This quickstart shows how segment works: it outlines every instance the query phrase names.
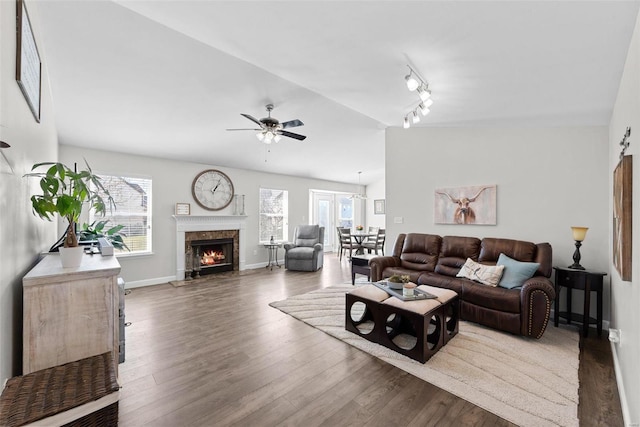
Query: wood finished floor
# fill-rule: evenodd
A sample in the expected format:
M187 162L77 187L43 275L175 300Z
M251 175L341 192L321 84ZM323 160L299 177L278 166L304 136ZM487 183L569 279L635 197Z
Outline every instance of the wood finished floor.
M132 324L126 328L126 362L120 365L121 396L119 406L120 426L281 426L332 426L355 425L380 426L508 426L512 424L474 405L361 351L268 306L270 302L329 286L350 282L350 264L343 258L341 263L334 254L325 254L325 267L316 273L307 273L262 269L230 274L204 282L176 288L169 284L135 289L126 297L126 320ZM611 354L607 339L590 336L581 342L579 419L583 426L623 426Z

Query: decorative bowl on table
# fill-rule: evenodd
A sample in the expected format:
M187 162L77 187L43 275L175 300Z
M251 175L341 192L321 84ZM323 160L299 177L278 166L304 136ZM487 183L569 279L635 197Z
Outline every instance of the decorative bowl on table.
M392 282L388 280L386 282L388 287L391 289L398 290L402 290L404 285L404 283L402 282Z

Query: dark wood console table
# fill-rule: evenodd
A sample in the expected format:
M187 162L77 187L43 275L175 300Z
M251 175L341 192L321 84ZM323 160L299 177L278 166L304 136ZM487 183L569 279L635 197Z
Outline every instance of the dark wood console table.
M608 273L559 267L554 267L555 273L555 284L556 296L554 306L554 326L558 326L560 317L565 318L569 324L573 321L581 323L583 330L583 336L588 337L589 324L596 324L598 337L602 335L602 306L603 278ZM584 303L582 315L572 312L572 289L584 290ZM590 317L590 300L591 292L596 292L596 300L597 318ZM563 286L567 289L566 311L560 313L560 292Z

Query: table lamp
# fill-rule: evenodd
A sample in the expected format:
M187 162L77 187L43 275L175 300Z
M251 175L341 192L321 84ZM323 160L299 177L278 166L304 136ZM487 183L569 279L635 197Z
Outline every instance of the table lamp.
M588 228L586 227L571 227L573 235L575 242L576 249L573 255L573 259L574 263L567 268L582 270L586 269L580 265L580 261L581 257L579 248L580 248L582 244L581 242L585 239Z

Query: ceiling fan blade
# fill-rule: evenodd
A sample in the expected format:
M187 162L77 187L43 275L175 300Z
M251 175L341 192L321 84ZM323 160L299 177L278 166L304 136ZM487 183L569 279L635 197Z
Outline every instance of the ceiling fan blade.
M296 139L301 141L307 138L306 137L306 136L290 132L286 131L280 131L279 133L284 136L285 136Z
M241 115L257 124L262 127L263 127L263 124L257 119L252 116L247 114L241 113Z
M256 131L262 131L262 129L243 128L233 128L231 129L225 129L228 131L243 131L247 130Z
M301 121L297 119L293 120L281 123L282 128L288 128L295 127L304 126L304 123Z

